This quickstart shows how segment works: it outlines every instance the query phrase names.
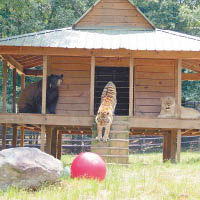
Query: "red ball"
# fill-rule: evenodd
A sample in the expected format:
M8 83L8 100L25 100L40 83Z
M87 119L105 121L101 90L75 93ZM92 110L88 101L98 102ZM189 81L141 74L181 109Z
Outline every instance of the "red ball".
M96 179L97 179L101 181L104 180L104 179L106 175L106 165L104 161L98 154L89 152L83 152L85 153L81 153L77 156L75 158L72 163L71 168L71 177L74 178L86 178L91 179L89 178Z

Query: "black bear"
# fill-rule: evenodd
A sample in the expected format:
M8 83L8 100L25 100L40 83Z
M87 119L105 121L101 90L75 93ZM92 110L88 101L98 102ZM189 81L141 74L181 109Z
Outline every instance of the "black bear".
M18 107L19 113L41 113L42 103L42 80L39 81L31 84L21 92L18 103ZM56 106L58 99L59 94L58 89L58 88L61 84L63 80L63 75L57 75L51 74L51 75L47 77L47 83L46 102L46 113L55 114Z

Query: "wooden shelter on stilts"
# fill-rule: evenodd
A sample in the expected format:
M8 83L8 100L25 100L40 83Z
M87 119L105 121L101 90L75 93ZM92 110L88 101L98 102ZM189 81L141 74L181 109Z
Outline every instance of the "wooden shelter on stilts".
M100 154L110 163L128 164L128 156L129 134L142 135L160 135L164 136L163 151L163 160L176 161L176 151L180 161L180 145L181 135L186 130L186 134L191 134L193 129L200 129L200 121L196 119L181 119L181 80L200 80L200 38L171 31L156 29L134 4L127 0L99 0L71 27L28 34L0 39L0 53L3 66L3 108L0 114L0 122L3 126L2 133L2 148L6 148L6 128L15 124L21 125L13 128L13 147L16 147L17 135L17 128L22 130L20 146L23 146L23 130L30 128L26 124L38 125L41 132L41 149L59 158L61 157L62 133L68 130L72 133L79 131L83 133L88 132L95 134L94 119L99 105L102 89L108 81L112 81L116 84L118 102L114 119L110 134L110 139L109 143L93 142L92 151ZM42 100L42 114L31 114L16 113L16 73L21 74L21 89L25 88L25 76L39 76L43 77ZM46 114L46 89L47 75L52 74L64 74L64 82L59 89L59 98L55 114ZM160 97L171 96L175 98L177 109L177 118L162 119L157 117L161 109ZM13 113L6 113L7 67L13 68ZM191 70L196 73L182 73L183 67ZM44 70L37 70L37 66L42 66Z

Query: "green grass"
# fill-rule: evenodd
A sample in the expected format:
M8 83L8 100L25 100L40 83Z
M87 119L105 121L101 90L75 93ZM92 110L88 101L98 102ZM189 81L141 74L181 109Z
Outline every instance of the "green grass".
M188 200L188 199L195 200L200 199L200 153L181 153L181 164L172 164L169 162L162 164L162 154L159 153L155 154L138 154L130 156L130 166L128 167L111 166L107 167L107 175L104 181L100 182L93 180L84 180L86 179L79 180L67 178L63 178L60 182L55 185L48 186L44 186L35 191L19 190L12 188L5 192L0 191L0 200L75 200L136 200L134 199L143 200ZM69 156L63 156L63 161L65 165L72 162L73 157Z

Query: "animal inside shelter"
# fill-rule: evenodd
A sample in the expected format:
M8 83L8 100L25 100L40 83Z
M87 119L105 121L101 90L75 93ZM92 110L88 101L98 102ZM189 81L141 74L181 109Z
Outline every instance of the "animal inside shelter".
M2 145L5 149L6 127L13 127L13 146L16 146L17 129L29 129L41 131L41 149L55 156L61 152L62 140L62 134L73 133L90 133L94 139L92 143L91 151L98 153L109 163L129 164L128 153L129 135L158 135L163 136L163 160L180 160L180 147L181 135L190 130L196 130L200 129L199 119L193 115L182 118L181 112L182 80L200 80L200 38L171 31L157 29L142 13L137 7L128 0L120 1L100 0L71 27L28 34L0 39L0 53L4 68L3 81L3 108L0 114L0 122L3 126ZM117 93L117 102L112 123L108 142L96 141L97 130L95 120L101 101L102 92L105 86L110 80L115 84ZM21 75L21 91L25 89L25 76L43 77L40 85L41 93L41 113L19 113L16 109L16 72ZM62 82L57 89L59 95L56 103L55 114L47 112L48 98L51 98L51 93L48 93L48 87L52 88L48 81L51 74L59 76L63 75ZM7 74L8 66L13 70L13 113L8 113L6 108ZM170 115L160 114L164 111L170 110L162 106L161 97L172 97L175 106ZM191 69L194 73L183 73L181 68ZM23 147L23 133L21 138ZM38 69L39 65L43 69Z

